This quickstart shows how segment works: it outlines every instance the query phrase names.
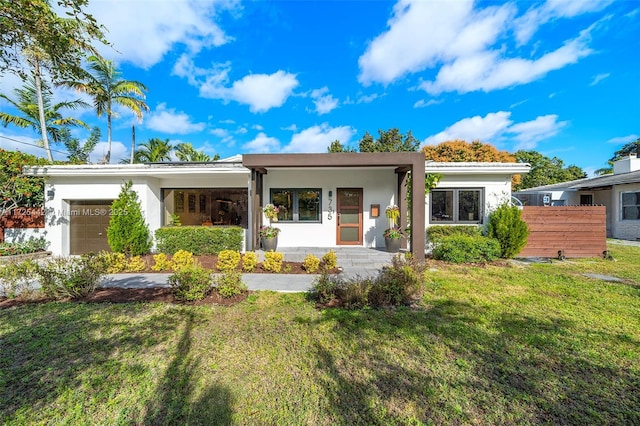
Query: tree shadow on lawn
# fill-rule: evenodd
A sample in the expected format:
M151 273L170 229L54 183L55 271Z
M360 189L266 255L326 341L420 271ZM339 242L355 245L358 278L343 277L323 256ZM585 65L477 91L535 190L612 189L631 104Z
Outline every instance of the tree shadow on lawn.
M196 317L192 311L187 311L185 315L184 329L178 343L176 352L156 390L156 396L147 404L145 420L141 424L150 425L172 425L181 424L204 425L225 425L231 423L232 409L231 411L232 396L229 388L219 385L208 386L196 401L192 403L192 397L196 390L197 379L196 375L200 361L200 357L195 357L191 352L192 339L191 335Z
M219 423L228 423L231 414L229 389L218 386L209 386L202 390L198 399L191 403L194 389L190 382L199 361L189 354L191 328L199 318L188 309L180 308L158 311L137 322L140 307L136 304L124 305L61 303L46 304L0 311L0 320L4 328L12 331L0 334L0 420L10 422L18 411L31 413L37 416L54 416L64 419L66 414L55 401L64 394L80 400L94 400L104 407L114 396L122 398L145 398L143 389L124 389L131 380L133 387L141 385L139 377L148 374L151 367L143 362L136 362L137 355L144 357L145 351L153 351L165 341L173 341L176 330L184 320L185 327L177 344L176 354L142 416L147 424L175 423L174 419L186 418L193 424L217 424L210 419L219 419ZM121 410L127 418L117 420L128 422L139 422L134 413ZM88 413L87 422L93 421ZM130 322L124 318L135 318ZM135 407L136 402L129 402Z
M557 318L539 319L512 313L495 314L482 307L449 300L435 302L425 310L367 311L326 310L320 321L334 323L331 331L349 343L349 354L340 354L327 345L316 342L314 352L319 370L317 381L324 387L332 420L341 424L364 424L403 423L417 420L439 424L473 423L640 424L640 375L636 369L612 367L607 361L586 353L590 348L575 335L576 331L586 334L569 321ZM599 339L621 342L618 335L599 335ZM630 351L639 350L638 341L627 341ZM396 343L405 347L393 349Z

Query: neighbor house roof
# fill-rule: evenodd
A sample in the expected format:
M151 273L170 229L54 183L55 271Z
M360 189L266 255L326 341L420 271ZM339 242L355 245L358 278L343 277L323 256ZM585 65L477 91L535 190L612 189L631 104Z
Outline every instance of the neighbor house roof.
M561 191L563 190L574 191L610 187L614 185L617 185L633 183L640 183L640 171L633 171L633 172L617 174L612 174L563 182L559 183L529 188L519 191L521 193L533 192L552 191L556 190Z

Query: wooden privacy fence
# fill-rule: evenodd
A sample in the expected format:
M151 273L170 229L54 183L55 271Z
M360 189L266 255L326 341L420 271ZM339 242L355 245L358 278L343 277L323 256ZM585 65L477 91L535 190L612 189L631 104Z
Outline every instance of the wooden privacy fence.
M5 229L22 228L45 228L45 216L42 208L16 208L0 217L0 243L4 241L5 233Z
M604 206L524 206L522 213L522 217L529 227L530 233L525 248L519 253L518 257L558 257L558 251L562 250L565 257L600 257L606 249L606 210Z

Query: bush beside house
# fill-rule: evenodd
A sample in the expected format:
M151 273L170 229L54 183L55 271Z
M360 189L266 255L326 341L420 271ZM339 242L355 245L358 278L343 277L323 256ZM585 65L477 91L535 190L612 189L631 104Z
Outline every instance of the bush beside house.
M155 231L156 251L164 253L174 253L180 250L185 250L197 255L217 255L224 250L228 250L241 251L243 242L243 230L239 227L214 227L192 226L181 226L179 227L166 227L160 228Z
M112 204L110 222L107 231L108 244L113 251L119 253L123 253L130 256L143 255L150 251L152 244L151 235L147 224L145 221L137 194L132 188L132 181L128 181L122 185L120 195Z

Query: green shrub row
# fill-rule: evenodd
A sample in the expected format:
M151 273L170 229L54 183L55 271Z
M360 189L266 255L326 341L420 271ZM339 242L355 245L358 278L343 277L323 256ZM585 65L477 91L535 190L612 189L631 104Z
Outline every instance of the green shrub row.
M475 236L461 235L450 235L441 239L433 250L433 257L438 260L441 260L453 263L476 263L497 260L500 256L500 246L497 240L479 235Z
M239 227L214 227L192 226L182 226L178 227L166 227L160 228L155 231L156 246L156 251L164 253L175 253L180 250L184 250L192 253L195 255L206 255L208 254L217 255L224 250L241 251L243 242L243 230Z
M454 225L450 226L446 225L434 225L426 229L426 234L429 242L436 244L445 237L453 235L459 235L476 236L481 235L481 227L474 225Z

